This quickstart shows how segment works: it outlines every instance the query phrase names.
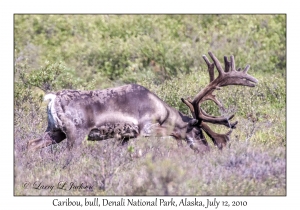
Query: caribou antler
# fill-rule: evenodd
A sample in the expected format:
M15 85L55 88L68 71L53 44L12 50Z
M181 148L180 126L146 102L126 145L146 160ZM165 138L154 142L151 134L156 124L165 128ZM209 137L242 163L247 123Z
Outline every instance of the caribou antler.
M210 52L208 53L213 61L212 64L204 54L203 57L207 65L210 79L210 83L203 89L198 93L192 101L188 100L182 98L182 100L189 108L192 114L195 119L199 120L200 126L220 149L226 144L224 142L228 141L230 132L226 134L218 134L213 132L208 126L205 122L216 124L221 124L226 126L230 128L234 128L238 122L230 123L229 120L233 118L234 114L228 117L218 117L212 116L208 114L202 109L201 110L200 104L207 100L211 100L218 105L220 109L224 109L222 104L216 97L213 93L214 91L219 89L224 86L233 85L240 85L245 86L254 87L258 80L247 73L250 67L248 64L242 72L240 68L236 71L234 57L230 55L230 62L226 56L224 56L225 68L225 72L223 69L218 59L214 55L214 54ZM214 69L215 65L219 74L215 80L214 76Z

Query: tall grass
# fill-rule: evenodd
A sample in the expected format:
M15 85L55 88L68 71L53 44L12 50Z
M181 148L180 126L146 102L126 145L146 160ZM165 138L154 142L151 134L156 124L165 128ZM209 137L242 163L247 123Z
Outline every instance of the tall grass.
M20 113L20 123L15 129L15 195L22 195L176 195L286 195L286 167L285 104L284 79L278 80L276 87L267 85L272 78L265 79L258 76L260 83L256 88L249 89L240 87L234 87L229 90L222 90L218 92L218 97L222 99L226 107L236 110L236 118L240 122L231 135L231 140L226 148L220 151L210 143L211 151L205 154L195 154L185 143L180 147L171 137L165 138L141 138L129 140L128 145L123 146L116 140L112 139L96 142L84 141L77 159L73 161L67 169L63 168L68 152L65 148L66 141L44 149L40 152L34 153L27 152L26 147L27 140L40 136L46 127L46 112L40 110L32 109L29 116L25 116ZM203 80L207 79L204 73L197 73L174 79L157 86L150 81L143 81L142 83L171 105L188 114L188 109L180 103L180 97L187 97L196 93L205 82L197 83L201 76ZM23 188L24 182L33 184L56 185L60 182L66 182L68 187L72 181L74 183L94 186L92 190L66 190L56 189L51 191L33 189L33 187ZM205 109L210 113L221 114L212 104L206 104ZM213 126L214 131L225 133L227 128L219 126ZM176 83L184 79L189 85L180 86ZM280 93L281 97L276 100L271 99Z
M56 152L46 149L40 153L34 154L19 151L20 144L16 142L15 187L15 195L286 195L286 159L284 147L259 147L252 143L233 139L228 147L221 152L216 149L201 155L193 153L188 146L178 147L176 143L170 139L148 138L132 139L128 146L116 146L116 142L112 140L86 144L82 146L80 158L76 160L66 169L62 167L66 157L60 148L53 148ZM70 189L73 181L76 186L92 186L88 189ZM39 185L44 186L54 185L53 190L45 189L37 189ZM58 183L66 183L64 190L58 188ZM25 183L29 184L24 188Z

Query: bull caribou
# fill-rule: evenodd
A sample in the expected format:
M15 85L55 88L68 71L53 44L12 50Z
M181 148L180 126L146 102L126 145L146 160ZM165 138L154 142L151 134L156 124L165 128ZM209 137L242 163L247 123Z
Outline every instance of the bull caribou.
M228 117L221 116L217 117L207 114L200 106L204 101L208 100L212 101L221 108L223 108L222 104L216 97L213 92L224 86L235 85L254 87L258 80L247 73L250 67L248 64L244 70L238 69L236 71L234 57L230 55L230 60L224 55L225 69L223 69L220 63L213 53L208 52L213 62L212 64L204 54L203 57L208 67L210 83L197 94L193 100L185 99L181 98L182 102L187 105L191 112L192 117L186 115L165 103L156 95L144 87L136 84L132 84L118 87L101 90L86 91L70 90L61 90L54 94L47 94L44 99L50 101L47 108L48 118L48 126L42 137L28 142L28 149L35 150L60 142L67 138L67 148L70 150L77 149L84 139L93 140L102 140L110 138L125 139L135 138L141 136L171 136L178 140L185 140L190 147L196 151L204 151L209 150L209 146L205 137L204 132L210 137L214 144L221 150L229 140L230 134L237 124L237 122L229 122L234 116L234 114ZM220 124L228 127L231 130L225 134L220 134L216 133L209 127L207 123ZM216 67L218 74L217 78L214 77L214 67Z

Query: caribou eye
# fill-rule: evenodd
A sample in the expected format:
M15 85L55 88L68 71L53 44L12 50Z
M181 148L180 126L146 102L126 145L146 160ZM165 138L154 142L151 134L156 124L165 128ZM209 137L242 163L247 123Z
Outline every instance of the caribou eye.
M193 126L197 124L199 121L197 119L193 119L189 121L188 124Z

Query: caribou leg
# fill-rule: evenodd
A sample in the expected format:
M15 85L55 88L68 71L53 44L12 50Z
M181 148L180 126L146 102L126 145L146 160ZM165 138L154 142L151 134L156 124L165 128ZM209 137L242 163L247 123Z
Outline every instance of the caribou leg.
M52 131L46 131L43 136L43 137L35 139L28 141L27 145L27 149L31 151L34 151L48 146L54 144L59 143L65 139L66 137L65 133L64 133L60 130L56 130Z
M69 124L66 130L67 144L68 156L63 168L66 168L74 158L76 160L77 158L80 154L80 146L85 138L88 136L89 132L90 131L86 128L84 128L77 126L76 126L73 124Z

